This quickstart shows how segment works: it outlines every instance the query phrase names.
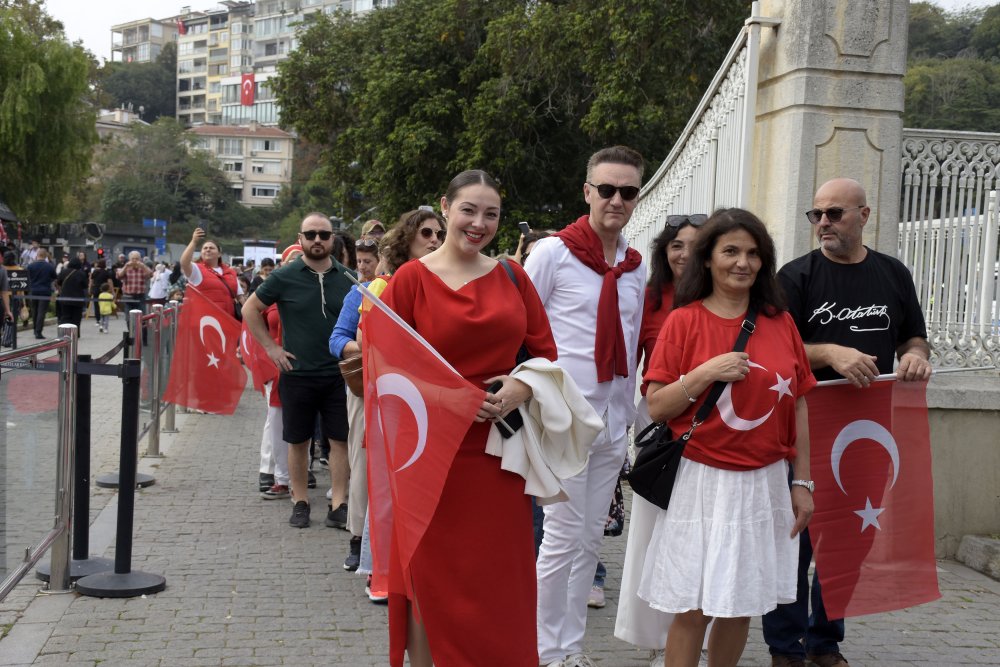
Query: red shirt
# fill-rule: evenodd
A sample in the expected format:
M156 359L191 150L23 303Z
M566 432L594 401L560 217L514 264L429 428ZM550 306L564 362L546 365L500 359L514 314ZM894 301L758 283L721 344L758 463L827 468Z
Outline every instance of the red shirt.
M651 297L651 288L647 287L644 301L641 325L639 335L639 347L637 358L643 358L642 376L644 377L649 369L650 358L662 326L673 307L674 287L673 283L668 283L663 287L661 305L659 309L653 311L653 301ZM644 380L639 388L642 396L646 395L648 381Z
M803 344L793 321L787 312L773 317L758 315L755 329L746 347L752 366L746 379L731 384L705 422L698 427L685 449L684 456L705 465L732 470L759 469L782 459L794 460L796 453L795 403L797 398L809 391L815 384ZM725 319L712 313L699 302L673 310L663 327L654 349L646 380L669 384L711 358L732 350L744 318ZM669 421L673 433L679 435L689 429L694 415L708 393L708 389L682 413Z

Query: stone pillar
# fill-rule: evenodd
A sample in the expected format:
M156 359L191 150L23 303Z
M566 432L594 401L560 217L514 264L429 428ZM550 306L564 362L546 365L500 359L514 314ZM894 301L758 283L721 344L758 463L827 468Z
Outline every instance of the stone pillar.
M750 206L767 224L774 237L780 265L816 247L815 237L803 213L812 207L812 196L818 186L832 177L853 177L865 187L872 213L865 232L866 245L896 255L901 175L900 161L904 89L902 80L906 66L908 4L906 0L761 0L760 15L781 20L779 27L762 29L754 155Z

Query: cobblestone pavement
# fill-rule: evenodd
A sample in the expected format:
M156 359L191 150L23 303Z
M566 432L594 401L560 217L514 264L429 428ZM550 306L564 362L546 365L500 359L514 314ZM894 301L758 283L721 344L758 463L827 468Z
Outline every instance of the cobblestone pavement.
M248 391L234 417L178 413L178 434L162 436L163 459L142 458L139 469L156 475L156 485L137 491L132 569L165 576L166 591L137 599L97 599L72 594L44 595L35 579L25 579L0 606L0 665L387 665L386 608L371 604L363 594L364 580L341 569L348 547L348 533L323 526L325 474L317 468L321 488L312 490L313 526L301 531L289 527L290 502L261 500L257 492L257 462L264 400ZM1000 583L951 561L938 563L943 599L914 609L849 620L843 651L855 666L898 666L1000 665ZM636 649L612 637L625 537L605 539L602 556L608 567L606 608L589 612L588 652L602 667L644 667L648 651ZM114 378L95 378L93 471L97 473L117 470L120 385ZM91 553L112 557L116 493L92 488ZM762 667L771 664L760 636L759 618L754 620L741 667ZM116 336L98 336L87 320L80 348L95 355L111 347ZM112 334L120 334L123 320L112 323Z

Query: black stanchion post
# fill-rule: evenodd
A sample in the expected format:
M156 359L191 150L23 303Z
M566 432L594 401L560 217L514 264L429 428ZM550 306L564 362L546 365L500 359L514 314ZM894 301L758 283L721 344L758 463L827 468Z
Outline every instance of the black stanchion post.
M76 453L74 463L74 494L72 554L70 565L70 579L75 580L88 575L113 570L113 560L97 557L89 558L89 517L91 422L91 377L89 373L77 372L76 418L75 443ZM50 567L46 562L36 568L36 577L43 581L50 581ZM79 355L78 361L84 363L92 361L91 355Z
M79 579L76 585L77 591L88 596L119 598L134 597L165 590L165 578L159 575L131 570L131 566L136 480L141 361L137 359L126 359L123 368L122 427L120 445L120 477L114 571L90 575Z
M129 330L126 334L126 345L124 355L127 361L130 354L134 354L136 362L141 365L141 346L139 342L139 333L142 328L141 311L131 310L129 314ZM96 478L95 483L99 488L120 488L120 473L109 473ZM151 475L143 473L135 473L132 485L144 488L155 484L155 478ZM138 416L133 426L134 432L134 440L137 444L138 428ZM137 396L141 388L137 379ZM124 459L119 464L124 467ZM138 453L133 453L134 458Z

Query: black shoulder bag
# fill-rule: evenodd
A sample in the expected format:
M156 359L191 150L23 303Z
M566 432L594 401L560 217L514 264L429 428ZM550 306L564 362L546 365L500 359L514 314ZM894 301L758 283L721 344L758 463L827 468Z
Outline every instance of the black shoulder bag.
M688 431L678 438L673 438L667 424L654 422L642 430L636 438L635 445L639 452L627 479L634 493L662 509L667 509L682 455L687 442L697 427L707 419L728 382L716 381L703 404L699 408ZM755 328L756 310L750 306L733 349L736 353L743 351Z

